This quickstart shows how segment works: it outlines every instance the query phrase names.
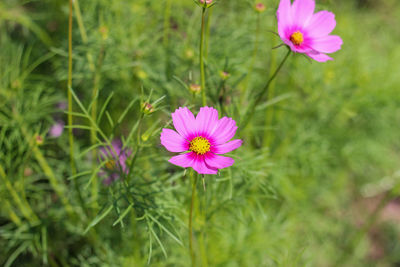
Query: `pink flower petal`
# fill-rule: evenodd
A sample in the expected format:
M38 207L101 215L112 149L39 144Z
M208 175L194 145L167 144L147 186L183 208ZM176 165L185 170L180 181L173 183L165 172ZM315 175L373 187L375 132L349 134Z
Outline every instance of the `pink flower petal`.
M195 133L195 127L196 123L195 118L191 111L186 107L181 108L177 109L172 115L173 123L175 128L181 136L187 140L191 139Z
M231 118L223 117L218 121L218 125L212 133L211 137L212 139L215 143L215 145L217 145L225 143L231 139L232 139L235 134L238 127L236 126L236 122L232 119Z
M209 166L206 165L205 160L205 156L201 155L197 155L197 156L192 166L193 169L200 174L217 174L218 172L218 170Z
M285 29L293 25L292 24L293 20L292 19L291 8L291 4L290 0L281 0L277 11L278 25L278 30L279 34L282 39L285 37Z
M330 57L325 54L316 52L311 52L306 54L308 55L308 56L315 60L319 62L325 62L329 60L333 60L334 59Z
M325 36L331 33L335 27L336 25L335 15L331 12L325 11L322 11L315 13L306 26L307 30L308 31L310 36L317 37Z
M175 156L169 159L168 161L173 164L184 168L192 167L196 158L196 154L195 154L192 152L188 153L187 153Z
M160 136L161 143L168 151L173 152L181 152L186 151L188 150L189 142L176 132L170 129L168 129L164 128L161 133L161 138Z
M207 165L208 166L212 168L219 169L221 169L229 167L233 165L234 164L234 160L232 159L233 158L216 155L212 153L207 153L204 158Z
M324 37L323 37L313 40L312 48L315 50L319 52L326 53L332 53L338 51L343 43L342 39L338 36L334 35L329 35Z
M307 25L308 22L313 16L314 11L315 7L315 1L313 0L295 0L292 6L293 22L296 25L300 25L302 26Z
M237 140L234 140L224 144L222 144L212 147L212 152L216 154L223 154L228 153L236 149L242 145L243 141L239 139L235 139Z
M211 107L201 107L199 112L196 117L197 135L201 136L208 137L217 125L218 121L218 111L215 109Z

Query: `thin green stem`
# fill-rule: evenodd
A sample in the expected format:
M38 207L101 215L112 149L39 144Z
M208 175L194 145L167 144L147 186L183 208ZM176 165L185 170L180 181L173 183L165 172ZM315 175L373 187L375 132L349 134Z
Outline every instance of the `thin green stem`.
M206 83L205 78L204 59L204 37L205 23L206 7L203 7L202 10L201 29L200 45L199 49L200 49L199 53L200 61L200 69L201 81L202 101L203 106L205 106L207 105L206 96Z
M68 126L69 142L70 158L70 162L71 172L72 176L76 175L76 170L74 152L74 144L73 129L72 127L73 123L72 108L73 110L72 103L73 99L72 98L72 43L72 26L73 4L73 0L69 0L69 16L68 39L68 76L67 80L68 108ZM80 204L83 210L86 211L86 210L81 191L77 182L73 181L74 186L77 193ZM40 155L36 156L40 158ZM67 205L67 202L64 203ZM49 174L51 176L50 171Z
M208 266L208 262L206 244L205 238L206 234L207 224L207 196L205 188L205 179L204 174L202 177L204 189L202 200L201 210L202 222L202 227L199 239L199 244L201 255L201 259L202 267L206 267Z
M193 227L192 229L193 223L193 211L195 199L196 190L197 182L197 174L193 175L192 173L193 180L191 198L190 210L189 215L188 225L189 233L188 231L189 237L189 250L191 258L192 266L195 266L195 254L193 248Z
M88 43L88 38L87 34L86 29L83 22L82 15L79 4L79 0L73 0L73 5L79 30L83 43L86 44ZM89 65L89 69L92 71L95 71L95 67L93 58L90 52L88 51L86 55L88 60Z
M256 100L252 101L247 109L243 118L241 121L241 125L240 129L242 130L247 126L249 122L252 118L255 112L256 107L259 105L262 100L264 96L268 91L269 88L273 80L274 80L291 53L291 51L288 47L288 51L287 53L280 64L275 71L271 76L266 84L255 99Z
M69 0L69 14L68 47L68 78L67 82L68 92L68 123L69 129L68 127L69 139L70 160L70 164L72 175L76 175L76 170L74 158L74 141L73 134L72 129L73 131L72 124L73 126L72 107L72 94L70 88L72 88L72 15L73 11L72 2L74 0Z

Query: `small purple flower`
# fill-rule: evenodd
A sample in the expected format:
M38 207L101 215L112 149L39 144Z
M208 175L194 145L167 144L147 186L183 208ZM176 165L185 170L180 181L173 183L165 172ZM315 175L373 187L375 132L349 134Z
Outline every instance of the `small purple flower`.
M56 104L56 108L62 110L66 110L67 108L67 102L65 101L61 101Z
M121 178L129 173L129 166L127 166L127 161L130 156L133 152L131 150L122 148L122 142L119 140L113 140L110 146L100 148L100 156L101 160L105 162L104 165L99 173L100 176L106 178L102 181L105 185L109 185L116 180Z
M64 121L60 120L59 120L54 124L52 125L49 131L49 136L55 138L57 138L61 136L64 130Z

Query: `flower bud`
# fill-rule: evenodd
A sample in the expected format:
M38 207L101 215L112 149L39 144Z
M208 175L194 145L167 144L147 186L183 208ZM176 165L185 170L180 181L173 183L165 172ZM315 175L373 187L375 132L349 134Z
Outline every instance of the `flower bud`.
M262 3L257 3L255 6L255 10L260 13L264 12L266 8L266 6Z
M197 93L201 92L201 86L197 84L192 84L189 86L189 90L193 93L197 94Z
M104 40L108 39L108 35L109 31L107 26L101 26L99 29L100 34L102 38L102 40Z
M230 74L228 72L224 71L220 71L220 73L219 73L221 78L223 81L227 80L230 76Z
M149 103L147 103L147 102L143 104L142 108L144 113L146 114L150 114L154 112L154 110L153 106Z
M39 146L43 144L44 142L43 137L37 134L36 133L35 140L36 144Z
M210 4L214 1L212 0L200 0L198 1L202 4L204 4L205 1L208 6Z

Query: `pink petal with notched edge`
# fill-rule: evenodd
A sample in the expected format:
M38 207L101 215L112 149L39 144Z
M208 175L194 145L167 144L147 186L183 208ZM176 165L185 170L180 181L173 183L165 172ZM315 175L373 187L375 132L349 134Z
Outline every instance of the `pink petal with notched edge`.
M329 60L333 60L334 59L325 54L316 52L309 52L311 53L307 53L307 55L318 62L325 62Z
M191 111L186 107L182 108L178 108L175 112L171 114L172 116L174 126L178 133L184 138L188 140L195 134L195 127L196 123L195 118Z
M197 155L192 166L193 169L200 174L217 174L218 172L219 171L215 168L210 167L212 166L207 166L205 162L205 156L203 155Z
M279 5L277 13L278 23L279 33L282 38L284 35L284 29L287 27L292 26L292 21L293 23L292 17L291 4L290 0L281 0Z
M330 35L315 39L314 39L312 44L312 48L317 51L321 53L332 53L338 51L343 43L342 39L338 36L334 35Z
M232 119L231 118L223 117L220 121L219 119L218 125L215 129L214 134L213 132L212 138L215 142L216 145L222 144L229 141L231 139L232 139L235 134L238 127L236 126L236 122Z
M218 122L218 111L215 109L211 107L201 107L199 112L196 117L196 121L197 135L201 136L202 135L206 135L203 137L209 137L210 133L212 133Z
M336 23L335 16L332 12L324 11L320 11L313 15L312 19L305 26L310 36L315 37L319 37L328 35L333 31L336 26Z
M315 1L313 0L295 0L292 6L293 24L296 25L306 25L313 15L315 7Z
M216 154L223 154L228 153L238 148L242 145L243 141L239 139L237 139L226 143L222 144L212 147L212 152Z
M221 169L226 168L231 166L234 164L234 160L231 158L213 154L214 153L208 153L204 156L207 166L212 167L210 168Z
M168 129L164 128L161 133L161 138L160 136L161 143L168 151L173 152L183 152L188 150L189 146L189 142L176 132L170 129Z
M191 152L187 153L175 156L168 160L171 163L178 166L185 168L192 167L196 158L196 154L192 153L194 152Z

